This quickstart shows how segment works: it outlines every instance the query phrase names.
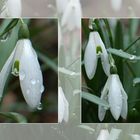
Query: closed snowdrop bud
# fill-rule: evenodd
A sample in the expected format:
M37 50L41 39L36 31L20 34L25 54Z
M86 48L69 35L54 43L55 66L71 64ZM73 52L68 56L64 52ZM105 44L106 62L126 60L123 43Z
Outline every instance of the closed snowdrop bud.
M110 66L108 56L108 54L99 34L97 31L93 31L95 32L90 32L88 43L86 47L84 57L84 61L86 73L89 79L92 79L94 76L96 71L98 58L100 57L101 59L102 65L105 73L108 77L110 74Z
M123 0L111 0L111 4L114 11L119 11L121 9L122 1Z
M1 16L3 17L7 16L5 17L20 17L21 15L22 8L21 7L21 0L7 0L7 2L5 2L5 6L3 12L2 10Z
M58 122L61 123L64 121L64 122L68 122L69 116L69 104L65 96L62 88L60 86L58 89Z
M32 109L40 107L40 104L41 96L44 90L42 74L35 50L32 47L31 41L27 38L29 38L29 33L27 25L23 23L19 31L19 40L18 40L15 48L6 62L2 69L0 73L0 81L1 79L0 86L0 97L2 97L2 95L5 83L11 68L12 66L12 74L15 76L19 76L20 81L20 85L22 90L23 95L27 103Z
M109 77L101 94L101 99L102 99L106 100L109 104L111 112L115 120L118 120L120 116L124 119L126 119L128 110L127 105L127 97L128 99L126 92L124 90L118 75L116 74L111 74ZM99 120L101 121L103 120L105 116L106 110L104 107L99 105L98 116L99 116Z
M70 0L68 4L67 5L62 17L62 26L66 26L67 29L71 31L75 29L80 29L81 27L81 20L82 14L81 5L79 0Z
M102 129L100 132L98 137L97 140L108 140L109 138L109 133L107 129Z
M19 74L20 83L23 95L26 101L31 108L36 108L39 106L41 98L42 93L44 90L43 84L42 71L41 73L39 62L38 62L36 53L32 47L32 45L29 39L22 39L18 41L16 47L16 51L13 66L13 72L11 72L15 75L17 75Z

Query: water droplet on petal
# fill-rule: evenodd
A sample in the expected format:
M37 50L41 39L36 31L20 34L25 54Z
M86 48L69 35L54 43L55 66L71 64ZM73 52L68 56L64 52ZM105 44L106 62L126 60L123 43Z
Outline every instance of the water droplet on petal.
M44 89L44 88L43 84L40 89L40 92L43 93Z
M38 81L37 79L37 83L40 83L39 79Z
M19 78L21 79L19 80L24 80L25 76L25 75L24 71L21 71L20 74Z
M35 85L36 84L36 80L34 79L32 79L31 82L32 85Z
M43 108L42 103L39 103L38 107L37 108L38 110L42 110Z
M134 55L133 55L128 59L133 60L137 57Z

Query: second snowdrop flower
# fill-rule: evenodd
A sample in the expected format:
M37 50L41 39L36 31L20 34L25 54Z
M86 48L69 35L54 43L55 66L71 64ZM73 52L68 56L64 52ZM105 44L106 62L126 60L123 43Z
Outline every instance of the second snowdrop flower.
M68 122L69 116L69 104L64 94L62 87L59 87L58 90L58 122L60 123L64 121L64 122Z
M15 76L19 76L21 89L24 97L28 105L33 109L39 107L40 105L41 96L44 90L42 74L35 50L33 48L31 42L29 38L29 34L27 25L23 23L20 29L19 34L19 40L18 40L15 48L6 62L2 69L0 73L0 81L1 79L0 88L0 97L2 97L3 89L7 78L11 68L12 66L12 74Z
M124 119L126 119L128 110L127 104L127 100L128 98L126 93L122 85L118 75L116 74L111 74L108 78L108 79L104 87L102 92L101 93L101 99L105 100L109 103L110 109L111 112L115 120L118 120L120 116ZM106 111L107 109L102 106L99 105L98 114L99 120L102 121L103 121L104 117L105 117Z
M92 31L94 32L90 32L89 37L88 43L86 47L84 57L84 61L86 73L89 79L92 79L94 76L96 71L98 58L100 57L101 59L102 64L104 71L107 76L109 76L110 72L110 66L108 57L108 53L107 52L104 44L98 32L96 31Z

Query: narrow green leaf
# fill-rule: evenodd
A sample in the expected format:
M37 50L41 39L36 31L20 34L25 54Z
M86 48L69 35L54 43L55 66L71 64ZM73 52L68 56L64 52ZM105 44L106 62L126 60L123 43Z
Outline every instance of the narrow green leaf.
M45 64L51 67L49 68L51 68L57 73L58 72L58 68L56 64L57 63L55 63L49 58L45 55L41 53L38 51L37 50L38 57L45 63L47 63Z
M125 52L123 50L119 50L110 48L106 50L108 51L108 52L112 54L116 55L125 59L129 59L131 61L135 61L140 60L140 56L133 55Z
M26 118L22 115L18 113L10 112L0 112L0 115L4 117L9 118L16 122L21 123L27 123L27 122Z
M101 105L105 107L109 108L109 104L104 100L103 100L96 96L90 93L86 92L82 92L82 98L87 100L98 105Z

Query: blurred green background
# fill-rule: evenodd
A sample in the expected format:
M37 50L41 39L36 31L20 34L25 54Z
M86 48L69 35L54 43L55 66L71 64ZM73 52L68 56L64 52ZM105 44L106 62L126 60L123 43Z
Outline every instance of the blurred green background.
M98 23L99 26L99 32L105 45L107 48L109 47L124 51L131 54L138 56L140 56L140 20L138 19L113 19L109 18L111 19L96 19L94 23ZM140 122L140 86L139 82L140 72L140 61L131 61L130 59L126 59L113 55L113 57L115 60L116 65L118 69L118 73L122 83L125 90L128 95L128 113L127 120L124 120L120 117L119 121L115 121L110 112L111 111L107 111L105 118L103 122L111 123L120 122L129 123ZM93 79L91 80L88 79L85 72L84 63L82 66L82 90L97 96L100 97L101 93L102 90L106 82L107 78L103 71L100 60L99 59L97 68L96 73ZM81 121L85 123L95 123L100 122L98 118L98 105L95 104L84 99L82 99L82 110L81 108L82 119ZM82 22L82 60L83 62L83 57L85 49L85 48L87 44L89 33L90 32L88 28L89 19L83 19ZM108 20L111 30L112 38L111 38L109 33L108 32L109 30L104 21ZM125 49L129 46L134 42L135 42L129 49ZM135 84L135 81L137 77L137 84ZM103 34L100 32L102 29L103 33Z
M4 95L0 105L0 122L4 123L5 122L18 122L41 123L57 123L57 99L58 79L57 71L58 57L58 28L57 19L52 19L47 18L49 19L24 19L24 20L28 25L30 33L30 38L32 42L32 44L38 55L38 57L41 67L43 75L43 82L45 89L43 94L42 95L42 110L31 110L26 103L23 97L20 86L19 79L18 77L14 77L14 76L10 74L10 75L5 86ZM9 56L15 45L17 41L19 25L16 25L8 34L5 38L0 40L0 70L1 70L5 62ZM0 33L2 33L5 28L12 19L7 19L3 20L0 20ZM10 114L10 112L19 113L17 114Z

